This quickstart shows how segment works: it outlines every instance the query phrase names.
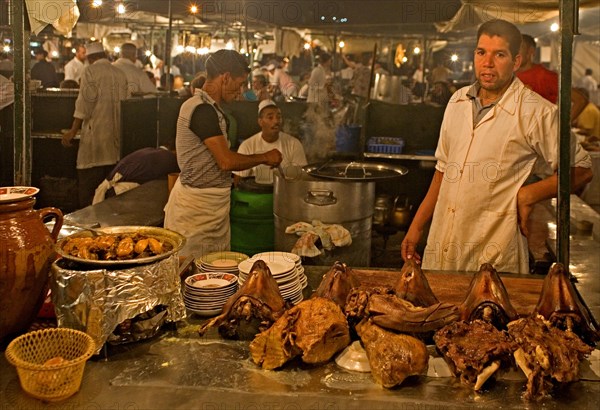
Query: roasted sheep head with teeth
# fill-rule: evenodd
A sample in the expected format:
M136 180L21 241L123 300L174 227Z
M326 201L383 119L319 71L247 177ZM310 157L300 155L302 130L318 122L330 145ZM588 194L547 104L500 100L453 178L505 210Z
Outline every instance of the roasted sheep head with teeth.
M475 320L470 322L462 321L455 322L438 330L434 336L435 344L455 376L459 377L462 383L472 386L474 390L480 390L484 384L503 364L508 365L510 361L511 353L517 348L506 331L497 330L491 323L480 320Z
M533 315L530 317L519 319L508 324L508 331L514 340L517 349L513 353L516 362L526 375L527 379L527 390L523 397L528 400L540 400L548 394L555 383L560 384L578 380L579 366L580 362L593 351L593 348L585 344L575 333L559 329L539 315Z
M286 305L279 291L278 285L265 262L258 259L253 265L246 281L238 291L227 300L220 315L212 319L202 326L199 331L200 337L212 326L219 326L219 332L224 338L239 339L251 339L258 333L268 328L284 313Z
M425 307L433 305L439 302L430 287L426 277L422 271L420 265L415 262L414 259L408 259L405 263L400 273L400 280L395 284L394 290L397 296L411 303L416 306Z
M534 314L539 314L555 326L561 329L571 331L575 333L585 342L593 346L600 338L599 326L595 319L581 299L575 288L569 279L569 276L563 265L555 262L552 266L543 283L540 297L534 310Z
M360 282L351 269L346 264L336 261L332 267L324 276L319 286L312 297L321 297L329 299L333 301L343 310L346 302L346 300L352 289L360 286Z
M480 319L491 323L498 328L505 328L507 323L513 320L517 317L517 313L510 301L506 289L497 272L490 263L483 263L480 268L471 281L467 296L463 303L459 307L461 320L471 321L476 319Z

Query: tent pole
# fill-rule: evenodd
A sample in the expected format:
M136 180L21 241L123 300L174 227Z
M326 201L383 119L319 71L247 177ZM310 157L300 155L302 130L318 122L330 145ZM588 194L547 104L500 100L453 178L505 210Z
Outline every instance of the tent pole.
M30 127L31 121L31 108L27 77L29 58L29 42L30 34L26 22L26 13L24 1L11 1L12 28L14 59L14 83L15 93L13 119L14 123L14 144L13 148L14 162L14 173L13 182L18 186L31 186L31 131Z
M560 25L561 35L560 58L559 99L559 151L557 212L557 259L569 271L570 201L570 187L571 149L570 145L571 123L570 117L571 105L571 96L573 44L573 38L576 30L578 17L578 0L560 0Z

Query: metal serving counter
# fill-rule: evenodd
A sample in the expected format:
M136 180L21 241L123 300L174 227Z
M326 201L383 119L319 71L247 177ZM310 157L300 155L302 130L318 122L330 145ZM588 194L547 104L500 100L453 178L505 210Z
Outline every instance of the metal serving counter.
M213 329L201 339L196 332L203 318L193 316L178 324L178 331L170 331L153 340L110 348L108 360L93 360L88 362L80 392L61 403L46 405L25 395L20 388L15 369L7 363L4 354L0 356L0 393L2 408L19 409L45 408L92 409L181 409L196 408L211 410L309 409L314 410L371 409L507 408L582 409L596 409L600 392L600 381L580 381L566 386L552 398L536 404L522 401L521 397L525 384L523 376L517 372L510 373L493 383L481 393L476 393L462 385L454 377L436 377L435 370L430 368L430 375L408 379L399 388L385 389L374 383L370 373L356 373L343 370L332 361L322 366L310 366L296 361L287 364L282 371L264 371L254 365L250 358L247 342L228 341L221 339ZM305 291L307 298L330 267L305 266L305 272L309 279L309 285ZM541 282L541 277L509 275L513 284L521 279L529 284L533 280ZM455 274L462 284L468 283L470 276L466 274ZM589 274L592 280L599 281L597 275ZM389 276L395 272L381 271ZM431 273L445 275L441 271ZM375 276L378 271L371 270Z

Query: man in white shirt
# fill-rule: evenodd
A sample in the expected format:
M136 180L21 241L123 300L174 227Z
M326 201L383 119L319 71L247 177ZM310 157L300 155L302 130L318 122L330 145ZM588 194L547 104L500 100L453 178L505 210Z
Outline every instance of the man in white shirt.
M79 83L81 78L82 73L85 65L86 57L86 47L82 44L77 46L76 50L75 57L65 65L64 70L65 76L64 80L73 80Z
M588 91L590 101L596 104L600 104L598 85L597 81L593 78L593 70L590 68L586 68L584 76L580 78L577 84L577 88L582 88Z
M141 93L145 94L155 92L157 87L152 82L144 71L136 65L137 55L137 47L131 43L124 43L121 47L121 57L114 62L113 66L118 68L126 74L128 86L128 95L135 93Z
M242 142L237 152L246 155L265 153L275 148L282 153L283 158L281 164L282 169L286 173L285 177L293 178L296 172L302 167L307 164L305 153L301 143L298 139L290 135L280 131L282 124L282 116L280 110L272 100L264 100L259 103L258 116L258 122L261 127L261 131ZM257 167L242 171L235 171L235 182L239 181L240 178L254 176L257 183L269 184L273 184L273 168L267 165L258 165Z

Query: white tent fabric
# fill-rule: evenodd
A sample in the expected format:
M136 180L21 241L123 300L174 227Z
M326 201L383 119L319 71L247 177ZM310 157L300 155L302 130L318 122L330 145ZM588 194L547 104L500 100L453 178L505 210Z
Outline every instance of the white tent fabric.
M26 7L32 32L38 35L47 25L51 24L61 35L69 36L73 28L77 22L80 15L76 0L53 1L43 0L25 0Z
M436 27L438 31L445 33L452 31L462 31L476 27L482 23L494 19L503 19L516 24L525 24L535 22L544 21L559 15L559 0L520 0L512 1L492 2L488 0L461 0L463 5L450 21L441 23L436 23ZM580 7L598 7L598 0L580 0Z

